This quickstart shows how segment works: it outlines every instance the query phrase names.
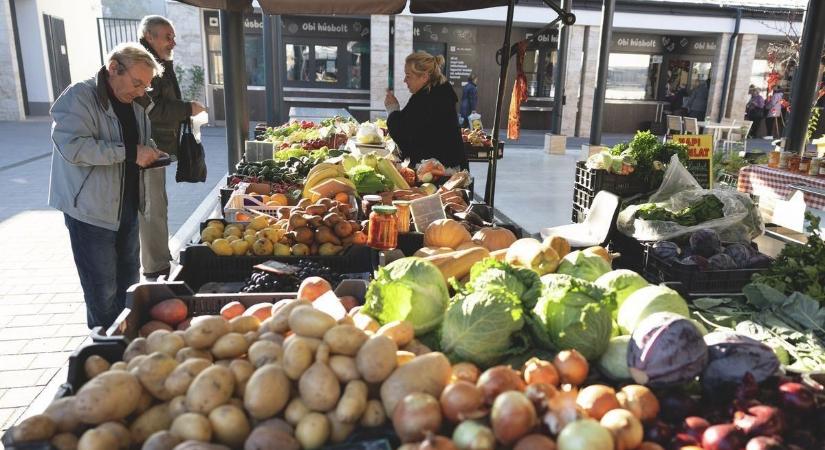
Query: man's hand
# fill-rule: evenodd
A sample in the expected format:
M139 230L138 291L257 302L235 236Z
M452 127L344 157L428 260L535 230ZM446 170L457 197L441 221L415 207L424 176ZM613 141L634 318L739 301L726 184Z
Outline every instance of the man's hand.
M163 155L165 155L165 153L155 149L155 148L143 145L137 145L136 163L137 165L144 168L150 166L152 163Z
M394 111L400 109L399 101L394 95L393 91L388 89L384 102L387 111Z
M202 112L207 111L206 107L201 103L196 101L192 101L191 103L192 109L192 116L194 116Z

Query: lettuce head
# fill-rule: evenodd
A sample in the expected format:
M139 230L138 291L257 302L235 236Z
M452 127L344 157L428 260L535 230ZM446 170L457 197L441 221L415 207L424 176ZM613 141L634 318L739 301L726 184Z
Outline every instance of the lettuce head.
M611 265L600 256L594 253L586 251L576 250L568 254L562 259L556 272L559 274L566 274L574 277L593 282L603 275L611 271Z
M373 317L382 325L397 320L404 320L412 323L416 335L424 334L435 329L441 321L449 300L448 287L439 269L430 262L418 257L409 257L394 261L378 270L367 291L364 305L361 311Z
M464 288L466 292L474 292L482 290L490 291L501 290L516 297L525 308L532 308L538 300L542 287L538 274L531 269L515 266L493 258L487 258L475 264L471 269L469 281Z

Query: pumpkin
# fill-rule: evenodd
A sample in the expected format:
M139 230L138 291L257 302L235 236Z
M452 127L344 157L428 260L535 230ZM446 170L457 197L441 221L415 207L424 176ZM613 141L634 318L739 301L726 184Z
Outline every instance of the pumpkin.
M484 247L483 246L471 240L463 243L454 249L457 250L465 250L473 248L482 247Z
M546 238L543 243L544 246L552 248L558 254L559 258L564 258L564 256L571 252L571 248L569 242L561 236L555 235Z
M454 249L447 247L423 247L416 251L413 256L420 257L427 257L447 253L454 251Z
M517 239L513 232L505 228L493 227L484 227L477 231L473 236L472 241L486 248L490 251L505 249L514 243Z
M440 219L431 223L424 232L424 245L428 247L447 247L455 249L463 243L471 240L471 236L461 223L451 219Z

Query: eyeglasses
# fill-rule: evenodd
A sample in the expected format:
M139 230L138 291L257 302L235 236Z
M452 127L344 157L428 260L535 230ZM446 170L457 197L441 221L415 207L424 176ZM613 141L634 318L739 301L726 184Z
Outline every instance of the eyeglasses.
M121 69L128 74L131 79L134 89L141 89L147 92L153 91L151 85L147 85L142 81L134 77L131 73L128 67L124 64L118 59L114 59L118 64L118 69Z

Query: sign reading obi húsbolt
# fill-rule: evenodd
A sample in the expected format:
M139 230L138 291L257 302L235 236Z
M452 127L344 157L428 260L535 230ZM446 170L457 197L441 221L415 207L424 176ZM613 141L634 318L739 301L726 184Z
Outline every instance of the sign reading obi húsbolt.
M257 13L244 15L244 32L249 33L262 33L263 27L263 22L262 15ZM217 11L204 11L203 15L205 28L212 33L220 33L220 28L219 15Z
M708 189L712 187L713 181L712 159L713 139L713 135L672 135L671 140L684 144L688 146L688 161L686 167L689 171L704 189Z
M317 37L321 36L333 38L349 38L361 40L369 38L369 20L328 18L318 18L282 16L284 36L308 36Z
M615 33L612 38L611 51L628 52L635 52L647 54L665 53L680 54L713 55L717 48L717 36L684 37L686 36L664 36L645 34Z

